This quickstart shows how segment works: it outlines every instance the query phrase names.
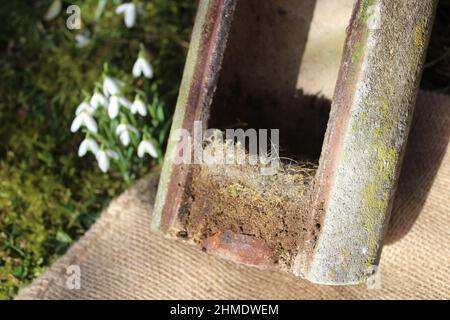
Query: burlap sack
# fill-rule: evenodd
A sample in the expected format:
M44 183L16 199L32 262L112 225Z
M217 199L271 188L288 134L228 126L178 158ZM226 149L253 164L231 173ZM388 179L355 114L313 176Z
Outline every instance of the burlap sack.
M450 97L421 92L419 98L400 183L381 261L381 289L368 289L365 285L342 287L317 286L287 273L246 267L216 259L191 246L163 238L150 232L149 227L158 176L146 178L112 202L92 228L48 272L19 294L18 299L357 299L397 299L401 298L412 299L450 299L450 151L448 145L450 134ZM68 288L66 270L69 265L79 265L81 272L81 288L77 290Z
M366 285L342 287L318 286L289 274L278 271L262 270L241 266L209 256L196 248L152 234L149 227L158 176L145 179L111 203L88 233L73 246L48 272L19 294L18 299L356 299L397 299L401 298L450 299L450 153L448 145L450 134L450 97L424 92L420 92L412 130L392 216L381 261L381 290L367 289ZM307 0L303 2L306 7L315 7L314 15L310 19L308 38L302 56L298 85L307 95L319 92L330 100L337 76L345 31L351 12L353 0ZM81 289L77 290L67 286L67 268L72 265L80 266ZM295 13L300 15L307 11L300 10ZM280 6L287 0L280 0Z

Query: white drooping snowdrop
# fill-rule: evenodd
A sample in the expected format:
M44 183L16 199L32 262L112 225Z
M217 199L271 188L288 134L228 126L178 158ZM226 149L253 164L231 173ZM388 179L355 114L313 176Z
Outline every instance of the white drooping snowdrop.
M125 3L121 5L116 8L116 13L119 14L124 14L124 21L127 28L132 28L135 24L136 20L137 10L136 6L134 3L130 2L131 3Z
M143 158L146 153L150 155L151 157L156 158L158 157L158 153L152 141L148 139L145 139L141 141L138 147L138 156L141 158Z
M57 17L60 13L62 9L62 1L60 0L53 0L52 4L50 6L44 16L44 20L48 21L52 20Z
M110 98L108 108L108 114L111 119L112 119L116 118L119 112L120 105L119 98L119 97L115 95Z
M123 82L117 79L106 76L105 77L103 83L103 92L106 97L107 97L120 94L120 88L124 86Z
M121 123L116 129L116 135L120 137L121 142L124 146L128 146L131 141L131 134L133 134L138 135L139 133L137 129L131 125Z
M119 159L119 155L115 152L111 150L107 150L101 149L96 153L96 157L100 170L105 173L109 170L110 164L110 159L117 160Z
M151 79L153 78L153 69L150 63L146 57L144 50L141 50L141 51L133 67L132 73L135 78L139 77L143 74L146 78Z
M81 128L79 127L85 126L90 132L97 133L98 131L98 127L96 122L91 113L90 115L87 111L83 111L77 115L73 121L71 127L71 132L76 132Z
M109 101L108 110L108 114L111 119L115 119L119 113L119 110L121 106L126 107L124 108L130 109L131 107L131 103L129 100L122 96L116 95L114 95L110 97Z
M83 112L85 112L89 114L93 114L95 110L95 108L89 104L89 103L85 101L86 102L82 102L77 108L75 112L76 117L77 116Z
M97 90L96 90L92 96L90 100L90 103L92 107L96 109L101 106L106 108L108 105L108 99L101 93Z
M99 147L96 141L88 137L86 137L82 142L79 147L78 156L81 157L85 156L87 153L89 151L93 153L95 155L98 153L99 149Z
M140 115L145 117L147 114L146 104L142 101L139 95L137 95L132 105L131 106L131 112L134 114L139 113Z
M113 168L119 172L128 183L132 179L135 166L140 166L139 162L135 161L136 154L143 159L147 154L153 158L158 159L161 154L161 144L151 136L150 132L158 131L165 121L164 117L155 116L150 122L145 118L150 112L153 116L153 111L159 111L158 97L154 96L153 102L148 104L149 98L145 92L137 88L142 85L141 81L144 77L149 79L153 78L153 69L147 57L145 49L142 44L137 61L133 65L132 75L137 78L142 77L136 85L129 86L113 76L109 71L108 64L105 64L102 76L95 85L93 94L76 108L76 116L72 123L70 130L75 133L82 128L85 136L78 149L78 156L83 157L90 152L95 155L100 170L105 173ZM131 23L127 16L129 8L136 9L133 3L127 3L117 8L117 12L125 13L125 20ZM131 103L126 97L133 90L137 95Z

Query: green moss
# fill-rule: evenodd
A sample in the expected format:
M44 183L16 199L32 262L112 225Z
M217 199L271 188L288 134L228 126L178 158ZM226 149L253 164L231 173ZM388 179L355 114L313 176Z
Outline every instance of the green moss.
M256 190L253 189L240 183L234 183L226 187L225 191L227 195L231 196L232 198L236 198L240 197L250 199L254 199L254 201L248 201L253 203L259 201L261 197ZM267 200L270 201L270 199Z
M134 81L130 75L133 64L139 51L139 46L142 41L149 52L156 78L151 85L144 83L137 85L145 91L155 90L169 108L173 110L187 50L187 45L195 12L195 2L188 0L167 0L135 1L145 10L146 15L139 15L138 24L132 29L127 29L123 23L123 16L115 14L114 10L117 3L109 0L100 19L95 18L99 0L75 0L70 3L81 6L83 29L70 31L65 26L67 16L63 10L55 20L46 22L42 19L52 0L18 1L0 1L0 17L4 22L0 36L0 63L2 70L0 74L0 116L0 299L12 298L18 290L39 275L79 237L87 230L104 207L126 187L121 178L113 173L106 175L99 171L92 155L80 160L76 155L81 136L70 133L69 129L75 109L83 98L82 90L91 91L102 70L105 61L109 64L111 73L130 83ZM137 178L149 171L153 163L141 162L133 168L133 179ZM84 48L77 48L75 37L82 32L89 32L91 40ZM161 131L156 133L165 138Z
M239 196L239 194L243 191L244 187L240 184L239 183L236 183L229 185L226 190L226 191L230 196L234 198Z

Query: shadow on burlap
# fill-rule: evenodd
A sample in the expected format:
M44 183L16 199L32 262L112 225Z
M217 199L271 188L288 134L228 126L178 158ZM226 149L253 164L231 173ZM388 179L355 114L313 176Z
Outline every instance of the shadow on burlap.
M18 299L380 299L433 299L450 299L450 151L448 145L450 134L450 97L420 92L398 191L381 261L381 289L368 289L365 285L341 287L320 286L279 271L262 270L241 266L214 258L191 246L163 238L151 232L149 228L158 176L148 177L113 201L89 232L41 277L19 293ZM81 272L81 290L70 290L66 285L66 268L71 265L79 265Z

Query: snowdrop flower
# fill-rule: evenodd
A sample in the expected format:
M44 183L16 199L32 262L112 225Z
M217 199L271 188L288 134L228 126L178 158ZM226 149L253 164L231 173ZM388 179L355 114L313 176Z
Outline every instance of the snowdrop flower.
M108 107L108 114L111 119L112 119L116 118L119 113L120 106L122 106L128 109L130 109L131 105L131 102L122 96L114 95L110 98L110 99Z
M119 14L124 14L124 21L127 28L132 28L135 24L136 20L136 16L137 10L135 4L131 2L132 3L125 3L116 8L116 13Z
M106 97L102 94L96 90L92 97L91 98L90 103L92 107L96 109L100 106L105 107L105 109L108 105L108 101Z
M137 95L132 105L131 106L131 112L134 114L139 113L140 115L145 117L147 115L147 111L145 103L141 100L139 95Z
M88 102L82 102L77 108L75 112L76 117L77 116L81 114L83 112L85 112L89 114L93 114L95 110L95 108L91 106Z
M99 150L99 147L96 141L88 137L84 139L80 145L78 153L79 158L80 157L82 157L86 155L88 151L92 152L95 156Z
M146 78L151 79L153 78L153 70L151 65L149 61L145 58L145 54L140 54L133 67L133 68L132 72L134 77L137 78L139 77L143 74Z
M81 126L85 126L90 132L97 133L98 131L97 123L96 122L92 115L85 111L77 115L73 122L72 121L71 129L70 129L73 133L78 131L79 130Z
M48 21L52 20L58 16L62 9L62 1L60 0L54 0L46 12L44 16L44 20Z
M104 150L102 149L97 152L96 157L100 170L105 173L109 170L110 164L110 159L117 160L119 159L119 155L115 152L111 150Z
M158 153L154 145L151 140L147 140L147 139L141 141L138 147L138 156L142 159L147 152L151 157L156 158L158 157Z
M124 83L117 79L108 77L109 76L105 76L105 78L103 82L103 92L106 97L113 95L116 95L120 93L120 87L124 86Z
M120 124L116 129L116 135L118 135L119 136L121 141L124 146L128 146L131 140L130 132L131 133L138 135L138 130L134 127L128 124Z
M120 105L118 96L115 95L111 97L110 100L108 108L108 114L111 119L112 119L116 118L119 112Z

